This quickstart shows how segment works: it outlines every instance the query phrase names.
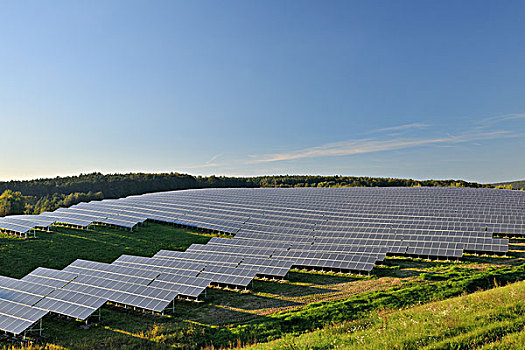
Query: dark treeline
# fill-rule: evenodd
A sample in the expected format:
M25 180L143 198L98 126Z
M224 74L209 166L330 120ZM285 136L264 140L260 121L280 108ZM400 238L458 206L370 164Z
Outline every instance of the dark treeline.
M459 180L420 180L387 178L362 177L342 176L321 176L283 175L278 176L267 176L251 178L242 178L255 184L255 187L413 187L417 186L430 187L471 187L475 188L484 187L492 187L491 185L487 185Z
M0 216L15 214L36 214L46 211L51 211L61 207L66 207L85 201L116 198L153 192L199 188L242 187L372 187L395 186L487 187L492 186L458 180L422 180L362 177L334 176L297 176L293 175L248 177L233 177L213 176L205 177L174 173L149 174L145 173L115 174L104 175L100 173L92 173L75 176L33 180L0 182Z

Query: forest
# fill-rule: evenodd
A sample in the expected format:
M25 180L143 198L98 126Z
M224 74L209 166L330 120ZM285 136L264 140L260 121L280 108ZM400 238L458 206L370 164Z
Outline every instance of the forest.
M0 216L19 214L38 214L45 211L52 211L60 207L68 207L75 204L88 201L123 197L154 192L200 188L249 187L373 187L396 186L487 187L494 186L458 180L421 180L386 178L339 176L287 175L251 177L196 176L174 173L143 173L111 174L93 173L74 176L38 179L32 180L0 182Z

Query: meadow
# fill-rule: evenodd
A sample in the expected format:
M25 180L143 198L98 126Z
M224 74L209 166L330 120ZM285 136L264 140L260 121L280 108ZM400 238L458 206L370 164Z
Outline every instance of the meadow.
M403 310L379 309L367 316L352 322L343 322L312 332L297 336L286 336L277 341L250 347L254 350L277 349L335 349L339 348L352 349L501 349L522 349L525 344L525 281L502 287L437 302L432 302Z

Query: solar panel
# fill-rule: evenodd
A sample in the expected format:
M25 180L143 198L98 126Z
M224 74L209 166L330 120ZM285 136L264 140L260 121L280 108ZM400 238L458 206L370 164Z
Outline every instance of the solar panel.
M217 284L221 285L225 285L246 288L252 281L259 271L255 270L256 269L239 268L224 266L206 266L205 268L198 276L202 278L206 278Z
M37 284L23 280L0 276L0 298L17 302L28 305L33 305L45 296L52 292L54 288Z
M107 302L107 298L102 298L74 291L61 289L57 289L38 302L35 306L42 309L59 314L68 316L80 320L85 320L95 312Z
M47 311L31 306L29 306L6 300L0 299L0 330L17 335L25 331L47 314Z
M114 280L137 284L147 285L158 276L159 272L147 271L126 267L117 266L108 264L78 259L62 270L64 271L74 273L78 275L85 275L96 276Z
M205 264L201 263L182 260L155 258L142 257L126 255L122 255L112 263L113 265L126 266L141 269L145 269L149 271L157 271L166 273L170 273L178 275L198 276L196 275L205 268Z
M148 286L134 284L107 279L99 277L89 276L79 276L73 281L65 286L63 289L74 291L84 294L90 295L116 303L129 306L156 312L161 312L177 297L178 293Z
M39 267L30 273L22 278L21 280L55 288L61 288L78 276L76 274L58 270L46 268Z
M204 292L207 287L211 284L212 280L207 278L188 276L184 276L169 274L162 274L154 280L149 286L177 292L179 295L188 297L197 298Z

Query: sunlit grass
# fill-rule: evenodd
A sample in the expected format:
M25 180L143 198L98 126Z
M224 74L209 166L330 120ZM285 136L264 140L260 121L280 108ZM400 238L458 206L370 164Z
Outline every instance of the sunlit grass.
M277 341L251 347L251 349L373 349L472 349L484 345L489 349L507 348L512 349L523 349L525 345L524 329L525 325L525 282L520 282L511 285L469 295L415 307L401 311L389 310L379 310L367 317L354 322L339 323L317 331L297 336L288 335Z

